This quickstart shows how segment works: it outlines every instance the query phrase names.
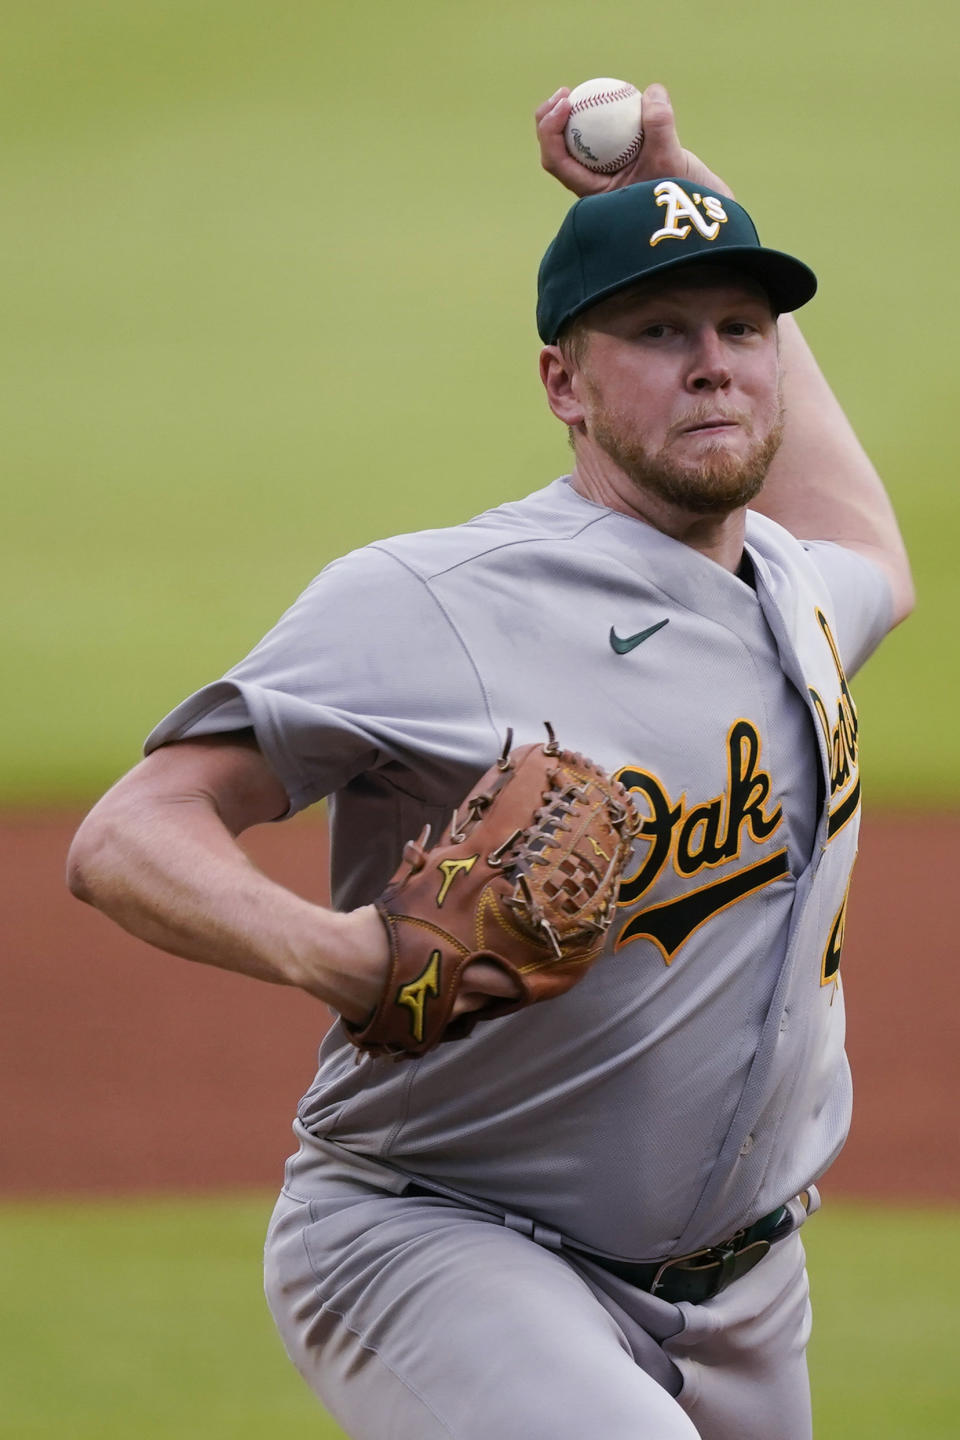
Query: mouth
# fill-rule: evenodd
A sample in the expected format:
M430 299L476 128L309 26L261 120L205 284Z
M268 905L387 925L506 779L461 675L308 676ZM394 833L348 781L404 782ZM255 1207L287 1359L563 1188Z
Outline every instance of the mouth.
M689 435L704 434L713 434L738 428L738 422L722 416L714 416L682 428L680 433Z

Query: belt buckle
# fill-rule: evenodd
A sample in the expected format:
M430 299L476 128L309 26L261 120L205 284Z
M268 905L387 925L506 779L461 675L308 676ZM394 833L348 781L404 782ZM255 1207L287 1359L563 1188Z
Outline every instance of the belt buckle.
M664 1276L672 1269L681 1267L687 1271L700 1272L716 1266L716 1273L708 1282L708 1288L701 1299L711 1299L724 1288L734 1276L736 1257L738 1253L728 1242L704 1248L686 1255L673 1257L665 1261L656 1272L648 1293L655 1295L666 1286ZM700 1264L689 1264L698 1260Z

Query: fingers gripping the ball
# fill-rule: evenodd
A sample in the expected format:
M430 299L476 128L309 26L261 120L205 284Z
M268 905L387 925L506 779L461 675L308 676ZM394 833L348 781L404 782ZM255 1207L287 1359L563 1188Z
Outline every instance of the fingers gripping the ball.
M572 92L563 86L538 107L535 113L542 167L576 195L583 196L613 189L643 177L638 172L644 152L644 132L643 109L647 99L632 83L609 78L600 78L580 84Z
M644 144L643 165L646 172L642 178L656 178L663 175L686 175L685 155L677 134L674 112L668 93L664 85L653 83L644 92Z
M671 176L687 179L732 196L731 189L694 154L682 147L677 135L673 109L667 90L660 83L651 83L642 91L642 142L633 157L611 172L590 168L569 151L564 136L571 122L572 103L580 87L571 92L563 86L536 110L536 120L542 167L577 196L596 194L639 182ZM594 81L585 85L628 85L628 82Z
M640 823L627 792L584 757L559 748L551 734L547 744L510 749L510 736L501 756L459 808L435 849L426 850L427 836L407 845L403 864L376 904L388 933L391 956L389 977L377 1009L364 1026L344 1025L360 1051L402 1059L422 1055L437 1044L467 1035L476 1023L564 993L581 978L600 955L614 912L618 885ZM473 985L485 991L482 1009L465 1010L464 995Z

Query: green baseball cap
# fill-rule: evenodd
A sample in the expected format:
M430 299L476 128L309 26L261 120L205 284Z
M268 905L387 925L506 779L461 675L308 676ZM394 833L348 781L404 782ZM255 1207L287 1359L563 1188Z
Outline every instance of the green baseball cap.
M686 180L668 177L582 198L570 209L541 262L538 280L537 326L544 343L553 344L565 323L599 301L638 282L694 263L723 265L751 277L765 289L777 314L795 310L812 298L817 288L816 276L804 263L786 253L762 247L751 217L734 200Z

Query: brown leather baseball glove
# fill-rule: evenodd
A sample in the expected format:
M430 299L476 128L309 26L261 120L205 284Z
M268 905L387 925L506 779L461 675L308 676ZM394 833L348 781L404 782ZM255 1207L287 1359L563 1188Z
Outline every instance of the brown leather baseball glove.
M548 724L548 742L511 749L512 732L508 731L504 752L459 808L435 848L425 849L430 830L405 846L403 862L376 904L390 937L391 966L383 997L363 1026L344 1022L347 1035L361 1052L403 1059L421 1056L440 1042L465 1037L477 1021L491 1019L566 992L583 976L599 956L614 913L619 882L640 822L627 791L581 755L560 749ZM498 965L515 982L517 998L492 1000L480 1010L451 1018L465 968L478 959Z

